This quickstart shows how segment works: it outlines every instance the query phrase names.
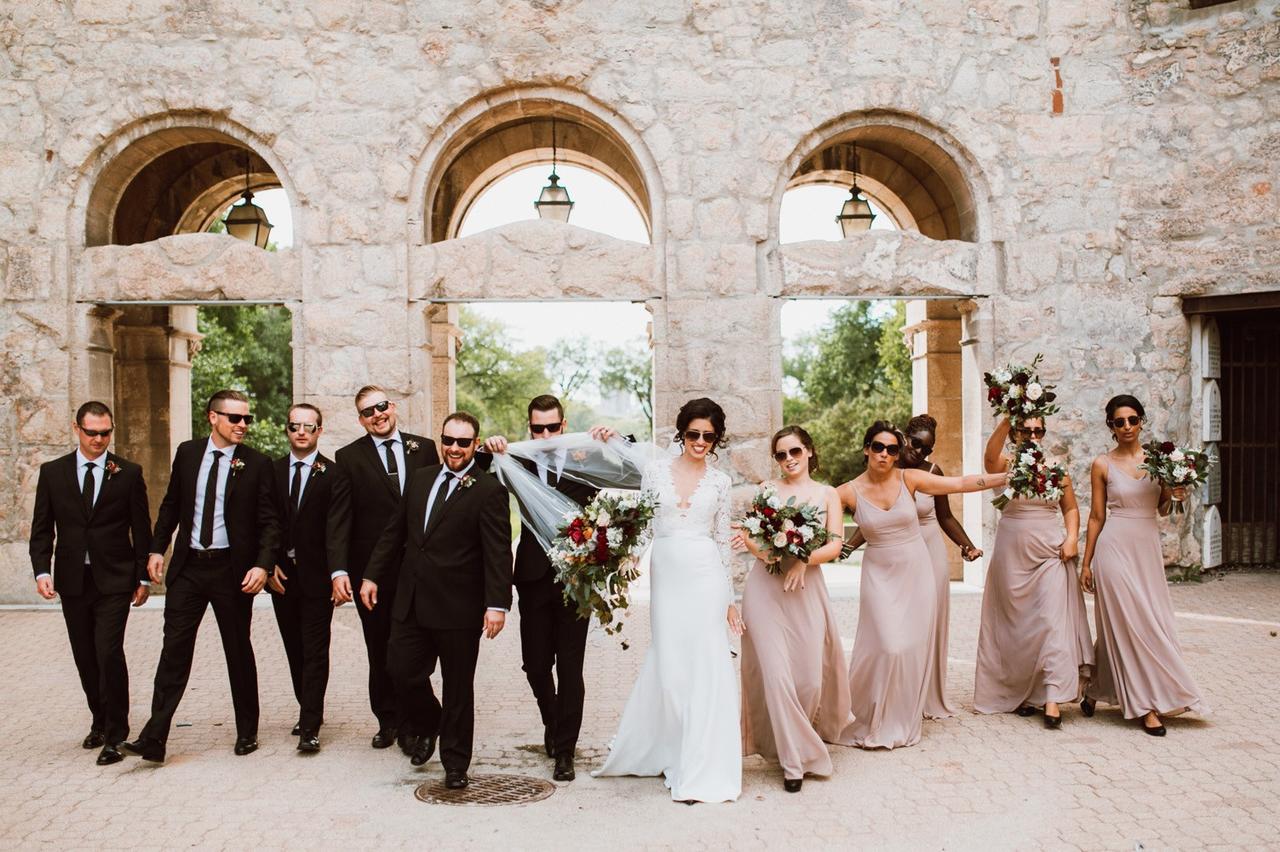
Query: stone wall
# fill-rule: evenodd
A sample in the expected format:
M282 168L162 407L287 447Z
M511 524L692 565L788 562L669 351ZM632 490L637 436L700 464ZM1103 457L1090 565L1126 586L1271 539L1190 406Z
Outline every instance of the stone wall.
M232 298L288 300L295 316L295 388L329 411L335 440L352 433L349 391L372 379L403 395L406 422L429 429L433 333L423 298L544 296L556 290L647 301L653 310L660 427L689 395L711 394L726 404L737 441L728 463L744 481L767 472L762 443L781 418L779 300L786 295L946 295L983 297L965 323L987 336L964 366L967 382L985 365L1042 351L1065 404L1051 434L1082 481L1091 456L1108 445L1100 408L1111 393L1130 390L1143 398L1159 433L1192 436L1188 324L1179 311L1180 295L1280 290L1280 96L1280 22L1276 2L1242 0L1192 12L1185 3L1111 0L873 0L852 4L792 0L421 2L232 3L219 0L30 0L0 8L0 364L0 460L10 471L0 487L0 599L31 598L25 548L36 464L68 450L72 412L102 377L98 300ZM645 248L540 223L460 241L428 244L426 184L455 129L493 103L525 93L587 110L627 143L646 184L653 246ZM127 143L160 127L203 127L246 144L268 164L294 203L295 248L270 259L220 237L185 235L133 247L84 247L95 181ZM973 243L935 242L904 235L869 235L839 244L777 247L780 194L832 121L873 113L925 130L952 157L973 198ZM965 459L984 436L966 419ZM1195 551L1190 535L1170 543L1170 558Z

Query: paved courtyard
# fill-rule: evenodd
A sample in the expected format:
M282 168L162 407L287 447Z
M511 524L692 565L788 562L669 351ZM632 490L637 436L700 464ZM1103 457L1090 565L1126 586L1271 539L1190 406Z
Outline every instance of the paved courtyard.
M886 753L834 748L835 776L808 782L799 796L783 792L778 771L757 758L747 760L742 799L733 805L677 806L656 779L593 779L587 771L600 763L647 644L647 611L638 605L628 625L635 646L626 652L604 634L593 634L588 654L588 698L577 780L532 805L495 807L428 805L414 799L414 786L442 775L437 757L418 771L395 749L375 752L367 745L374 728L364 695L365 665L356 613L347 605L335 617L332 677L320 755L299 756L288 733L295 716L284 658L269 605L254 612L263 709L260 751L244 758L231 755L234 732L224 664L212 615L206 618L190 686L162 768L133 759L101 769L79 744L88 722L58 611L10 608L0 613L0 641L7 650L0 734L0 841L6 847L171 849L178 846L254 848L760 848L1077 849L1278 848L1280 842L1280 730L1274 696L1280 676L1280 574L1238 574L1172 589L1182 643L1213 713L1205 720L1184 717L1169 721L1167 738L1151 739L1106 707L1091 721L1069 706L1060 732L1045 732L1038 719L970 714L980 595L964 585L952 588L950 691L967 709L960 718L927 723L919 746ZM498 639L482 645L474 773L503 772L550 778L551 762L540 754L541 729L519 665L518 633L513 622ZM145 719L160 639L161 611L151 604L133 615L128 634L135 732ZM856 575L831 577L847 648L856 629Z

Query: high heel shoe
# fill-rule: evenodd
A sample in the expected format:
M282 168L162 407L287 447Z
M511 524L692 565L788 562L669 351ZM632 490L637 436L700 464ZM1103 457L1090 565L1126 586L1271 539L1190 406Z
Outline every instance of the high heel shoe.
M800 791L802 787L803 779L794 779L784 778L784 790L789 793L796 793Z
M1046 729L1055 730L1060 728L1062 723L1062 719L1060 714L1051 716L1046 713L1044 716L1044 725Z
M1096 701L1084 696L1080 701L1080 705L1082 712L1085 717L1093 717L1096 709Z

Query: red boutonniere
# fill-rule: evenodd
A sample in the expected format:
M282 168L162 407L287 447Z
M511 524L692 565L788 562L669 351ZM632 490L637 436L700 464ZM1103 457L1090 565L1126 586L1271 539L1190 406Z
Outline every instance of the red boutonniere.
M234 476L244 469L245 465L244 461L240 458L236 457L230 461L230 475Z
M420 448L420 444L415 440L410 439L405 441L405 447L406 453L412 453L417 452Z
M117 463L112 460L108 460L105 464L105 473L108 480L114 475L120 472L121 468Z
M465 489L469 488L475 484L476 480L474 476L470 474L466 474L459 482L458 489Z
M327 471L327 465L322 461L317 460L312 466L312 471L316 476L322 475Z

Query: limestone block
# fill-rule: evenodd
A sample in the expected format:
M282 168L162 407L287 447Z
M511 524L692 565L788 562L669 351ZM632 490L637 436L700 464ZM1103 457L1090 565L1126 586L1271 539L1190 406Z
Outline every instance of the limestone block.
M779 249L783 273L782 296L854 297L865 294L914 296L937 295L981 295L994 292L997 282L994 250L991 246L955 241L937 241L909 232L872 231L845 240L788 244Z
M75 284L76 298L84 301L219 299L246 300L293 300L301 297L300 262L295 252L267 252L223 234L186 234L130 246L100 246L84 250L77 270Z
M50 295L53 271L53 253L47 246L32 245L28 246L12 246L0 259L0 279L4 283L3 298L8 301L46 300Z

